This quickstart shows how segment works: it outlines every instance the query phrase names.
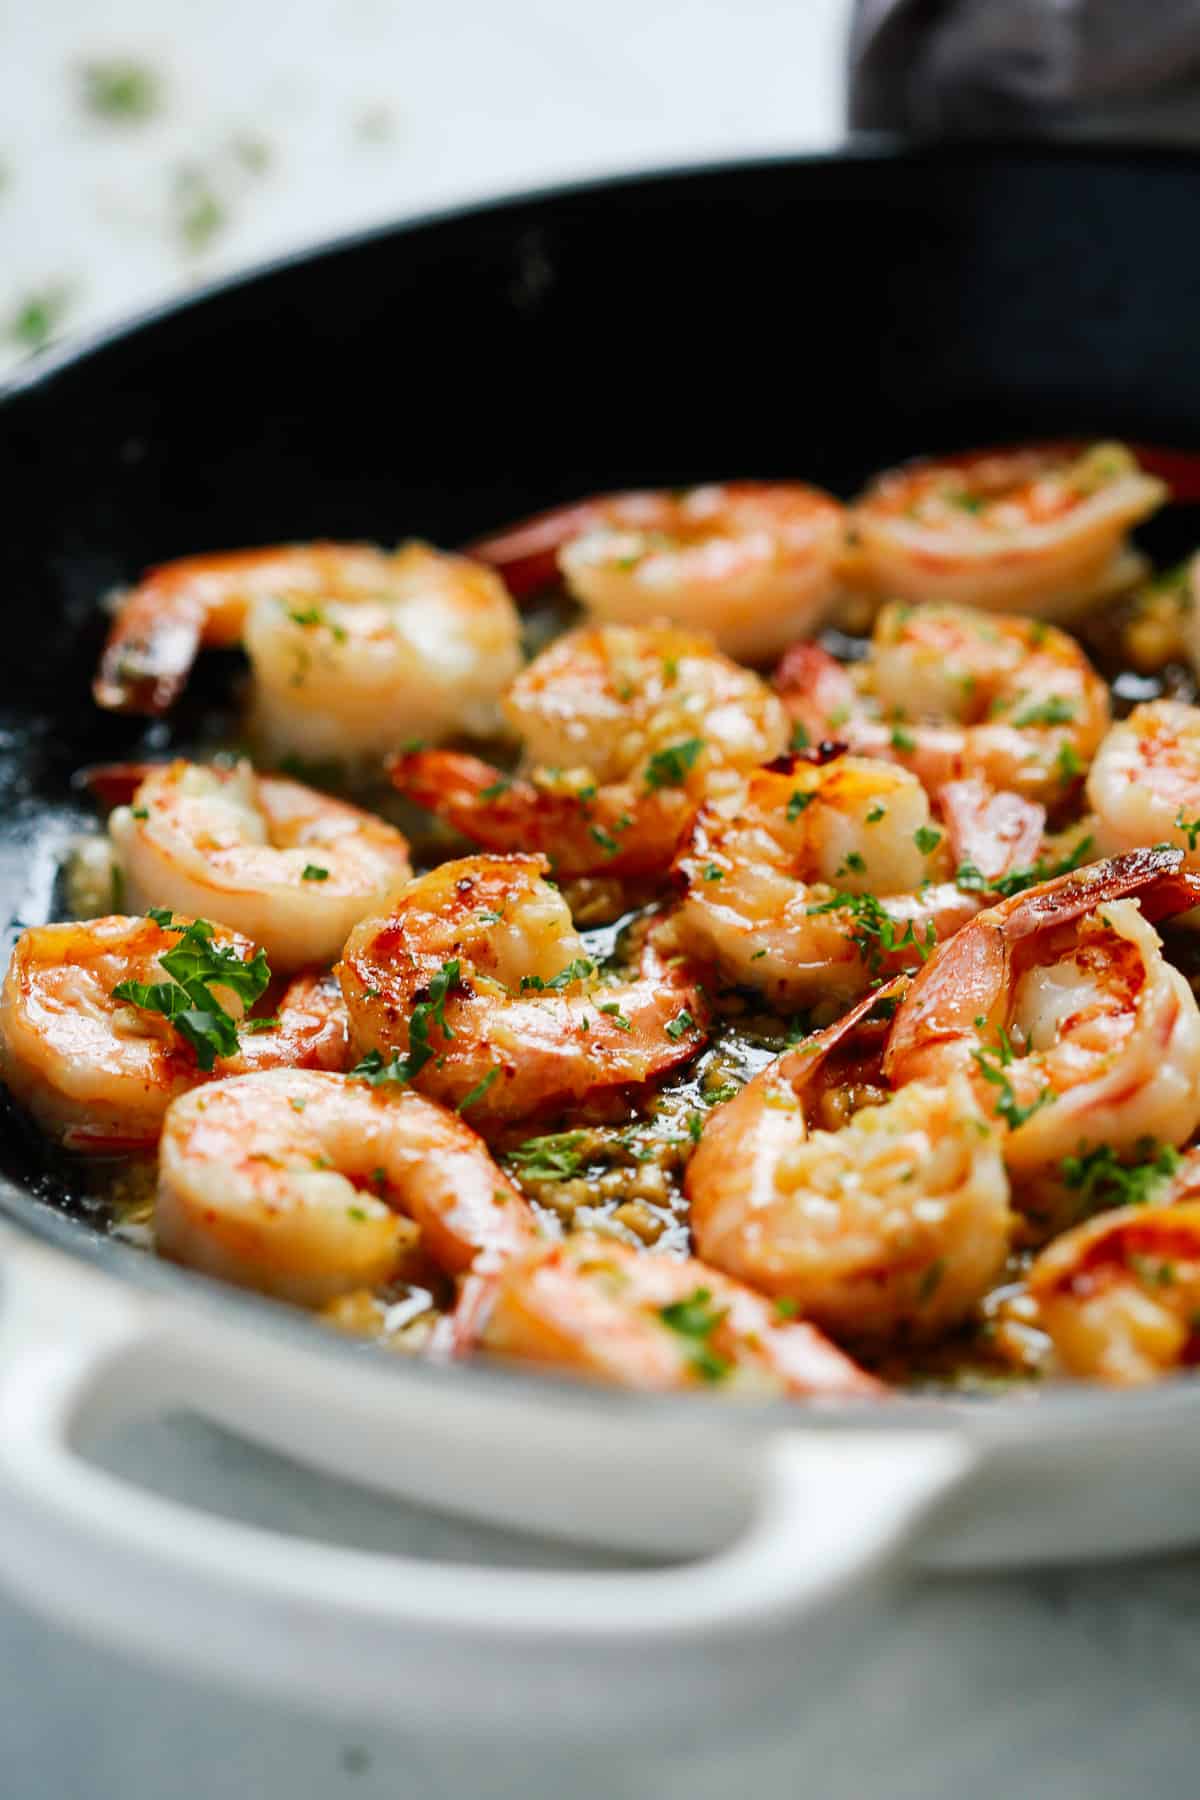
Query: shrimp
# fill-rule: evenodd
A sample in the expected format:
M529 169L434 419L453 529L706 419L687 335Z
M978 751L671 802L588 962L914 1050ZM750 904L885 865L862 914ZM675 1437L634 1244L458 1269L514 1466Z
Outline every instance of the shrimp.
M850 999L874 983L880 974L918 966L938 939L950 935L979 910L979 898L956 888L944 832L933 826L926 792L912 774L889 764L846 755L819 766L798 759L755 772L735 805L706 805L697 816L690 843L674 866L686 888L673 927L684 951L715 964L725 980L761 989L777 1007L798 1007L832 996Z
M862 1105L839 1130L812 1129L816 1089L823 1063L879 1001L869 994L835 1025L784 1054L710 1115L684 1178L697 1252L704 1261L795 1307L799 1314L841 1340L928 1339L959 1323L999 1276L1008 1251L1011 1226L1008 1185L995 1128L988 1122L961 1074L940 1082L916 1082L877 1104Z
M630 877L663 874L701 799L736 788L739 775L780 753L787 739L787 720L781 703L754 674L715 652L709 640L674 628L612 626L576 631L557 640L522 672L504 698L505 717L524 743L526 773L513 778L474 758L436 750L403 755L393 762L392 778L401 791L489 850L533 850L550 856L557 875Z
M1142 470L1132 452L1120 444L1100 443L1090 445L1048 444L1016 449L969 452L940 461L914 462L878 477L855 504L850 513L857 580L878 595L912 601L937 601L1058 618L1074 617L1099 600L1134 586L1145 574L1148 564L1128 543L1127 532L1167 500L1167 484Z
M1185 866L1200 873L1200 708L1163 698L1134 708L1125 720L1115 723L1101 742L1087 779L1086 799L1096 818L1096 836L1105 853L1114 854L1148 844L1171 843L1183 850ZM1185 923L1200 923L1200 915L1192 915Z
M796 482L740 481L673 491L634 491L565 506L474 546L473 553L497 568L518 593L532 590L561 573L570 592L598 622L634 624L655 616L712 634L722 652L738 658L762 662L778 654L790 639L818 626L837 594L845 534L845 509L828 494Z
M179 760L147 769L130 805L115 809L108 826L132 905L153 904L213 917L263 946L276 971L333 963L357 919L383 907L390 892L412 874L406 840L397 830L374 816L289 779L256 775L249 762L210 767Z
M433 739L458 732L486 734L495 727L495 701L520 666L519 621L503 582L479 564L413 542L391 553L367 546L318 543L191 557L155 568L125 596L114 621L93 690L100 706L122 711L162 714L177 700L199 647L244 644L253 669L257 731L273 754L346 761L383 754L410 737Z
M478 1346L499 1356L535 1362L637 1390L672 1390L711 1386L735 1393L871 1397L882 1389L810 1324L788 1320L765 1298L692 1258L676 1259L639 1253L609 1239L583 1234L509 1261L498 1277L487 1311Z
M1123 1208L1101 1214L1056 1239L1035 1261L1027 1282L1041 1328L1049 1335L1059 1362L1069 1373L1123 1386L1148 1383L1200 1359L1200 1203Z
M201 1069L195 1052L164 1015L113 996L121 982L163 983L166 975L158 959L178 946L182 924L170 930L153 919L112 916L81 923L52 924L26 929L15 946L0 996L0 1071L10 1092L46 1130L74 1150L105 1153L149 1148L156 1142L168 1103L210 1077ZM336 982L306 974L290 982L275 1007L276 1026L241 1038L236 1056L221 1059L218 1074L285 1066L343 1069L349 1065L348 1018ZM251 962L255 949L249 941L218 925L210 931L213 947ZM228 987L215 990L227 1013L240 1022L244 1001Z
M463 1121L409 1090L378 1091L340 1074L277 1069L219 1082L173 1101L164 1121L155 1220L156 1245L165 1255L221 1279L305 1306L318 1307L344 1293L385 1284L413 1257L415 1224L422 1248L445 1274L481 1276L536 1240L532 1211L494 1162L481 1139Z
M647 940L638 976L620 984L600 984L561 894L544 879L546 862L537 856L476 856L446 863L413 881L394 901L390 916L363 920L350 935L338 970L358 1047L379 1062L389 1056L400 1074L433 1097L468 1110L479 1127L584 1101L596 1094L650 1081L693 1057L706 1039L707 1013L700 988L683 960L665 964Z
M1200 899L1200 881L1184 872L1178 850L1139 851L1045 883L982 912L932 955L897 1011L884 1060L884 1075L897 1087L911 1081L944 1082L956 1074L969 1082L985 1115L1004 1122L1003 1152L1021 1209L1034 1233L1062 1228L1076 1210L1064 1178L1063 1160L1104 1144L1119 1152L1148 1137L1178 1147L1200 1125L1200 1010L1184 977L1165 962L1151 921L1185 911Z
M1035 620L976 613L957 606L896 603L882 607L876 621L868 660L851 671L840 668L816 645L799 645L782 660L775 682L802 731L813 741L837 738L862 755L882 757L910 768L932 792L961 777L979 777L995 789L1050 803L1060 800L1082 777L1110 722L1109 690L1078 644L1064 632Z

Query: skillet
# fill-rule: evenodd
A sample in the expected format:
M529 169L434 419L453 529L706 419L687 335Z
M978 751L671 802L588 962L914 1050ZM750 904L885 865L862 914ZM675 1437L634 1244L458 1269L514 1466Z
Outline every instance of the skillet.
M1183 229L1200 190L1200 157L1159 150L876 145L843 153L624 177L471 208L352 238L225 283L30 366L0 396L0 571L8 618L0 678L0 913L12 937L59 905L54 874L65 840L92 816L70 785L79 766L185 741L229 679L216 658L168 728L99 714L87 690L104 627L96 597L158 560L191 551L322 536L390 541L412 532L449 546L553 503L607 488L790 473L843 493L904 455L993 441L1094 435L1200 449L1200 362L1189 352L1200 301L1200 248ZM0 1572L27 1600L109 1644L311 1705L495 1729L533 1720L546 1728L725 1714L829 1660L877 1579L905 1559L975 1565L1129 1553L1200 1537L1190 1499L1200 1467L1200 1388L1186 1378L1146 1395L1060 1390L1029 1399L809 1408L622 1396L487 1367L439 1368L344 1344L298 1316L156 1262L108 1238L15 1116L0 1115ZM86 1460L88 1443L121 1420L171 1408L197 1410L267 1446L363 1483L497 1522L656 1556L660 1566L604 1576L461 1570L278 1536L145 1494ZM1147 544L1162 559L1200 542L1200 512L1183 504L1156 522Z

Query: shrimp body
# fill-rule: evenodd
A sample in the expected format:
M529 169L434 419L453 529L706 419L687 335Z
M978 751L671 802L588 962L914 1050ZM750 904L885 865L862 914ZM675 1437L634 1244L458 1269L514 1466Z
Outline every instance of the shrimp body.
M355 921L383 905L389 892L412 873L405 838L377 817L288 779L260 776L244 761L229 769L179 761L149 769L130 806L115 809L108 823L132 904L164 906L220 920L263 946L276 971L333 963Z
M389 916L361 921L348 940L338 971L359 1050L408 1058L410 1077L425 1094L462 1107L479 1126L586 1101L591 1095L655 1079L694 1055L705 1039L707 1015L701 991L685 965L662 962L647 942L639 975L618 985L599 983L560 893L543 879L546 865L541 858L478 856L445 863L410 883L393 901ZM433 1016L428 1008L441 989Z
M576 631L557 640L521 673L504 698L505 717L524 745L523 773L511 778L481 761L450 752L418 752L395 759L392 777L403 793L445 818L472 840L492 850L534 850L550 856L561 876L662 874L702 798L735 790L740 775L779 754L788 736L784 707L757 676L714 651L709 640L671 627L610 626Z
M852 997L897 968L918 967L937 939L949 935L978 910L978 899L955 888L943 832L932 825L928 797L914 775L887 763L845 755L819 766L800 760L755 772L736 802L707 805L697 816L690 843L674 865L686 888L674 923L679 942L686 952L715 963L725 980L762 989L777 1005L797 1007L833 995Z
M377 1091L344 1075L279 1069L219 1082L174 1101L164 1122L155 1223L156 1240L163 1254L224 1280L307 1306L319 1306L347 1291L384 1284L416 1250L415 1238L441 1270L456 1276L494 1266L534 1240L532 1212L493 1161L482 1141L463 1121L409 1090Z
M176 945L179 936L150 919L113 916L81 923L53 924L28 929L16 943L0 996L0 1055L5 1086L45 1129L73 1149L103 1153L153 1146L169 1101L209 1079L198 1066L194 1052L163 1015L113 997L114 987L127 980L151 984L165 980L159 957ZM303 975L290 984L275 1007L276 1027L242 1038L237 1057L220 1060L216 1074L284 1066L344 1069L349 1055L347 1014L335 983ZM218 926L211 941L220 948L237 948L245 962L255 953L252 943ZM242 1017L242 1000L229 990L220 989L222 1003L233 1018Z
M827 1050L874 1002L870 996L835 1026L781 1057L711 1114L685 1175L694 1239L701 1259L766 1293L790 1301L799 1313L840 1339L927 1338L959 1322L998 1276L1007 1254L1011 1222L1008 1185L995 1129L988 1124L964 1078L915 1083L880 1104L862 1106L839 1131L810 1128L810 1093Z
M638 1253L610 1239L579 1234L507 1262L497 1281L480 1338L480 1347L500 1356L530 1361L633 1389L673 1390L712 1386L738 1393L843 1396L872 1396L880 1387L808 1323L785 1320L769 1300L692 1258L678 1259Z
M382 755L413 735L427 738L494 729L496 700L520 664L518 619L500 579L477 563L411 543L392 553L360 545L312 544L189 558L155 569L126 596L112 628L94 690L99 705L125 711L161 713L177 698L200 646L244 643L253 669L257 731L273 755L292 753L313 761Z
M977 613L961 606L895 604L883 606L876 620L869 659L852 672L841 670L814 645L799 646L782 661L775 682L812 739L837 738L862 754L887 758L912 769L932 792L960 778L981 778L993 788L1037 801L1056 801L1085 770L1110 721L1109 691L1077 643L1065 633L1037 621Z
M878 477L851 510L851 526L856 545L855 577L871 591L907 601L937 601L1058 618L1072 617L1100 599L1131 587L1145 574L1145 560L1130 548L1126 533L1167 499L1166 484L1141 470L1131 452L1119 444L1048 445L1018 449L974 452L939 461L915 462Z
M1200 1360L1200 1204L1192 1203L1123 1208L1103 1213L1059 1237L1037 1257L1027 1285L1037 1307L1039 1325L1050 1336L1059 1362L1068 1373L1117 1385L1141 1385Z
M1019 1204L1037 1231L1062 1225L1075 1209L1061 1182L1061 1160L1102 1144L1121 1151L1148 1137L1177 1147L1200 1125L1200 1011L1183 975L1166 963L1149 917L1171 916L1195 904L1200 886L1180 872L1178 851L1138 852L1035 887L978 915L931 958L897 1011L884 1060L885 1075L896 1086L913 1080L943 1082L955 1073L969 1081L983 1113L1006 1124L1002 1148Z
M570 592L601 623L639 624L652 616L711 634L725 654L758 662L777 654L791 639L819 625L837 592L845 532L845 509L827 494L796 482L745 481L706 485L677 492L648 490L616 494L562 507L476 545L473 552L497 568L517 593L530 591L561 574Z
M1171 843L1183 851L1186 868L1200 870L1200 708L1164 699L1136 706L1125 719L1114 724L1101 742L1089 772L1086 788L1087 802L1095 815L1097 840L1106 853L1115 854L1149 844ZM1186 923L1200 923L1200 915L1192 915Z

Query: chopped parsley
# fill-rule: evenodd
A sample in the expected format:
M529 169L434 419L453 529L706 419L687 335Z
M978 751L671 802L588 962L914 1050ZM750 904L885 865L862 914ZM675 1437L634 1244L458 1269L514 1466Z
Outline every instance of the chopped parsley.
M866 872L866 863L864 857L858 851L852 851L847 853L843 862L835 873L838 878L849 872L859 874Z
M816 797L814 793L794 790L787 803L786 816L788 823L793 822L813 801Z
M1079 1194L1080 1213L1086 1214L1126 1205L1142 1205L1149 1201L1158 1187L1173 1174L1180 1161L1179 1153L1170 1145L1157 1146L1152 1139L1138 1140L1135 1150L1144 1160L1131 1166L1122 1163L1110 1145L1103 1145L1085 1153L1064 1158L1061 1166L1064 1182L1068 1189Z
M703 873L703 878L705 882L715 882L723 879L724 872L711 862L705 866Z
M964 891L995 894L1002 897L1009 897L1041 883L1073 872L1086 862L1094 846L1094 837L1089 834L1078 841L1069 854L1058 860L1039 858L1033 864L994 878L987 878L970 862L961 863L956 873L956 885Z
M430 1026L436 1023L446 1040L452 1040L455 1034L445 1019L444 1010L447 997L460 978L460 961L454 959L444 963L428 984L429 999L415 1006L409 1021L409 1050L405 1057L394 1051L386 1064L378 1049L372 1049L350 1072L352 1077L364 1080L373 1087L389 1083L410 1082L433 1057L434 1050L429 1038Z
M611 1018L613 1022L618 1028L627 1033L632 1031L631 1021L621 1013L619 1003L611 1002L599 1006L597 1011Z
M307 881L314 881L321 882L328 879L330 871L325 867L311 863L306 864L302 872L302 880Z
M5 334L13 341L30 351L36 351L48 343L55 334L69 305L69 292L64 286L58 286L30 294L19 304L7 323Z
M874 895L855 895L839 890L828 901L806 908L808 915L845 912L851 915L855 927L848 935L858 948L862 959L873 973L879 973L885 957L909 947L915 949L921 961L925 961L937 942L936 932L932 922L927 925L923 939L917 937L912 919L908 921L903 933L899 933L895 922Z
M457 1104L456 1111L461 1114L483 1097L499 1076L501 1072L499 1066L493 1066L484 1076Z
M714 1307L711 1290L700 1286L686 1299L658 1308L658 1315L662 1322L686 1342L689 1360L694 1370L703 1380L715 1383L725 1378L733 1366L729 1359L719 1354L712 1345L712 1336L725 1317L727 1309Z
M127 979L112 989L113 997L164 1016L193 1048L200 1070L210 1072L217 1056L226 1057L237 1053L239 1024L212 991L213 984L229 989L250 1008L265 990L270 980L270 970L262 949L247 963L236 948L213 945L214 925L200 918L185 926L174 924L170 909L151 909L149 916L163 929L179 932L179 941L157 959L170 981L150 984ZM275 1021L261 1021L262 1029ZM255 1029L249 1023L241 1029Z
M924 855L929 855L941 841L942 833L938 830L931 826L923 825L914 834L914 842L918 850Z
M897 725L892 728L890 736L891 747L904 752L913 752L917 746L915 736L903 727Z
M595 971L596 964L588 957L580 957L574 959L562 970L548 981L538 976L526 976L521 978L521 992L532 991L558 991L578 980L582 980L592 975Z
M584 1159L581 1147L586 1143L588 1134L582 1130L535 1137L527 1140L512 1150L508 1158L525 1178L538 1181L570 1179L578 1173Z
M1187 836L1189 852L1196 849L1197 839L1200 835L1200 817L1190 820L1186 820L1181 806L1174 821L1175 828L1183 832Z
M1060 695L1052 695L1043 701L1028 708L1014 718L1013 723L1017 728L1033 726L1053 726L1072 722L1075 717L1075 706Z
M673 1019L666 1023L664 1028L668 1037L677 1042L687 1032L696 1028L694 1019L689 1011L684 1007Z
M1033 1102L1024 1107L1019 1104L1011 1080L1005 1070L1016 1061L1010 1038L1004 1028L999 1027L997 1047L982 1046L971 1052L984 1080L999 1090L999 1097L995 1104L996 1114L1004 1120L1011 1130L1017 1130L1044 1106L1053 1102L1054 1096L1049 1086L1045 1086Z
M1065 786L1083 774L1083 764L1073 745L1064 740L1059 746L1056 758L1056 767L1060 782Z
M506 776L500 776L498 779L480 791L478 797L482 801L491 801L501 796L510 790L513 784L511 778Z
M788 747L794 752L802 751L810 748L810 735L805 725L800 720L793 723Z
M646 786L652 790L682 786L704 747L704 739L691 738L653 753L648 761L644 777Z
M877 802L866 815L865 823L872 824L880 822L886 815L887 808L882 804Z
M161 86L157 73L148 65L126 58L90 59L80 69L81 99L85 109L97 117L112 121L140 123L161 110Z

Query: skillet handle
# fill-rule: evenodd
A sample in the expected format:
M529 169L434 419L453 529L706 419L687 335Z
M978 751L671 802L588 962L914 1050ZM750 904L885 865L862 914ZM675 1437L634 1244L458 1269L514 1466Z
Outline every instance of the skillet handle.
M751 1512L735 1542L702 1562L629 1572L551 1572L469 1567L344 1548L246 1525L156 1496L86 1460L79 1444L104 1421L195 1401L185 1375L176 1394L160 1371L181 1366L167 1319L119 1283L89 1280L60 1289L53 1313L43 1284L8 1283L0 1348L0 1576L34 1608L91 1637L154 1662L328 1712L399 1725L501 1731L575 1731L619 1720L621 1731L742 1715L782 1684L807 1683L856 1609L846 1602L869 1593L935 1503L956 1487L971 1461L963 1441L948 1434L894 1430L855 1433L781 1432L764 1447ZM139 1409L135 1392L147 1368L154 1402Z

